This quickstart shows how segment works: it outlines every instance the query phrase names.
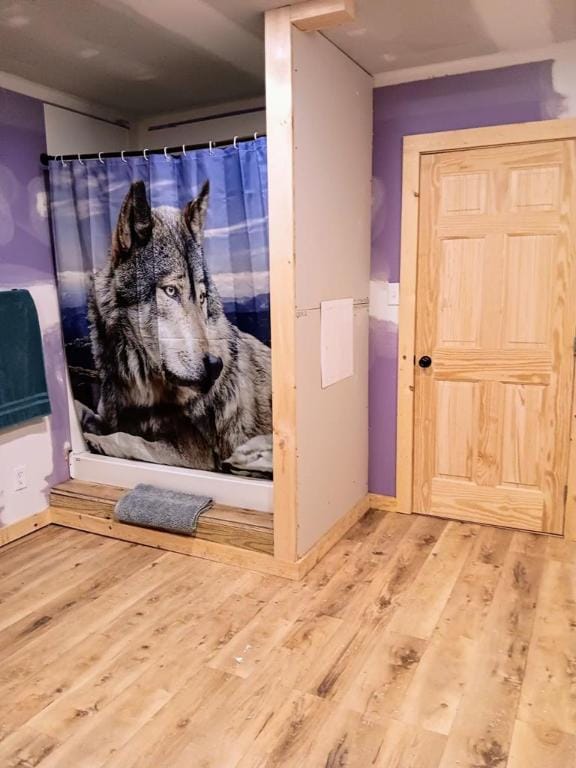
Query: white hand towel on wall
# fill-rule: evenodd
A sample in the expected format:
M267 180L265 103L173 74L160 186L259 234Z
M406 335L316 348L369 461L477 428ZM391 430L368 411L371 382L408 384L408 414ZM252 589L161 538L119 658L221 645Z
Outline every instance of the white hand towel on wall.
M353 375L353 337L354 315L353 298L341 299L321 302L321 369L322 389L327 387Z

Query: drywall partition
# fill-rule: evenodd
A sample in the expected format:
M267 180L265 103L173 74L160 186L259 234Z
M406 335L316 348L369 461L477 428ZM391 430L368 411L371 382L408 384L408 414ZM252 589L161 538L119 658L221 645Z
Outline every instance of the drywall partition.
M368 289L369 283L372 78L315 30L325 25L352 19L351 3L326 1L299 4L269 12L266 16L266 66L270 209L270 249L274 433L274 479L275 554L278 559L293 560L309 550L330 531L343 530L364 508L367 492L368 433L367 410ZM327 388L321 388L320 345L321 301L352 297L355 305L354 337L355 357L354 375Z
M372 78L318 32L305 32L292 28L293 85L295 250L296 256L296 366L298 550L301 555L367 493L368 465L368 314L372 142ZM322 301L352 297L355 306L354 329L354 375L327 388L321 388L320 351L320 306Z

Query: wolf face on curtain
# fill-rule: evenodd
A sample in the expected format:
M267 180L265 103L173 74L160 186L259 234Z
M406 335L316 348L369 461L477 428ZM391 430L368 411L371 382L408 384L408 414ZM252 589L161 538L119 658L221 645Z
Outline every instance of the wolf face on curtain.
M266 140L262 138L224 148L189 151L177 156L157 155L69 161L51 160L49 169L52 224L65 345L72 389L83 434L91 452L188 468L262 476L272 476L272 426L267 206Z

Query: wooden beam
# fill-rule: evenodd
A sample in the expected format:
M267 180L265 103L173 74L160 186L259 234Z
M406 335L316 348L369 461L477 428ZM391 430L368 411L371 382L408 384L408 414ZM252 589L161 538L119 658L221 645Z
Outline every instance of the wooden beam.
M293 562L297 559L296 430L296 325L294 202L293 168L294 142L293 132L291 11L288 6L267 13L265 19L267 126L269 195L269 231L272 363L272 395L274 432L273 451L274 475L274 556L281 561Z
M291 21L299 30L307 32L312 31L318 31L354 21L355 17L355 0L307 0L290 6L291 13L290 17Z

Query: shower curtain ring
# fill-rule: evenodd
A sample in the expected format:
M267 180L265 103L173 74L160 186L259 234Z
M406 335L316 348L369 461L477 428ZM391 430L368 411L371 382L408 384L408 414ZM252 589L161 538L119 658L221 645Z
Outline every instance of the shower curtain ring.
M64 156L62 153L60 156L60 161L63 167L67 166L64 160Z
M167 151L167 147L164 147L164 154L166 161L170 161L171 158L169 156Z
M258 132L254 132L254 140L256 141L258 137Z
M237 148L237 141L238 137L236 136L234 136L233 141L233 145L236 150Z
M100 163L104 164L104 162L102 158L102 151L98 152L98 159Z
M121 158L122 162L127 163L127 161L124 156L124 150L122 150L121 153Z
M184 144L182 146L182 152L185 157L187 156L186 148Z
M211 139L209 142L209 152L212 156L213 153L212 148L213 142Z
M148 161L148 155L147 157L148 149L146 148L144 149L143 150L143 156L146 161Z
M81 155L82 154L78 153L77 158L79 162L81 165L85 165L84 161L81 159Z

